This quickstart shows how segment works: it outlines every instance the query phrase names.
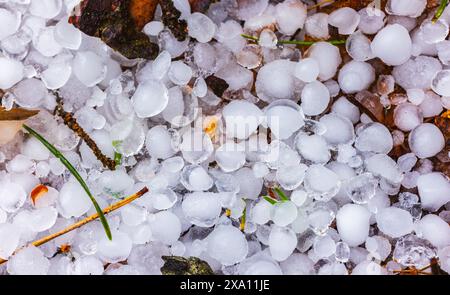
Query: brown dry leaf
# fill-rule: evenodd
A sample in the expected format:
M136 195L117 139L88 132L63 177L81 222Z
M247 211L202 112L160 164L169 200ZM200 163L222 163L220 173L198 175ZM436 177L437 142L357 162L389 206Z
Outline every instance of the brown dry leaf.
M370 117L373 120L383 124L385 123L385 110L383 105L382 105L378 96L368 91L362 91L356 95L351 101L360 108L360 110Z
M5 144L13 140L19 130L21 130L22 126L26 119L35 116L40 111L22 109L20 108L15 108L11 110L7 111L2 107L0 107L0 145Z
M48 193L48 187L44 185L40 184L39 184L32 190L30 195L33 205L35 205L37 200L41 197L47 193Z
M149 22L153 19L155 11L159 1L157 0L131 0L130 7L130 13L136 25L136 26L139 31Z
M40 112L37 110L30 110L19 108L15 108L8 111L6 110L2 107L0 107L0 121L22 121L34 116L38 114Z

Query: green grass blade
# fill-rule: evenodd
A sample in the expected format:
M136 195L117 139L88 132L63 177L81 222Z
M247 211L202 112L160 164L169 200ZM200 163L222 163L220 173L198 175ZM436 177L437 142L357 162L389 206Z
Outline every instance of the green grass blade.
M110 228L108 223L104 215L102 210L93 196L84 180L79 174L70 162L66 159L62 153L58 150L43 137L38 133L34 130L28 126L24 124L23 128L42 143L53 155L61 161L66 168L67 168L80 184L91 200L99 216L99 218L105 230L107 237L112 241L112 236Z
M268 196L263 196L263 199L270 203L270 204L274 205L279 202L276 201L278 200L275 200L272 198Z
M280 188L276 187L274 189L275 191L283 202L285 201L289 201L289 199L286 195Z
M449 3L449 0L441 0L440 6L438 8L435 15L434 16L432 22L434 23L438 21L439 19L443 14L445 10Z

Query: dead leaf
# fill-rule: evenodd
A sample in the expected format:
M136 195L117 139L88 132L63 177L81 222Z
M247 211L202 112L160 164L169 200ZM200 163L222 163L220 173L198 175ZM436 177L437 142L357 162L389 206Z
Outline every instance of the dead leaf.
M7 111L2 107L0 107L0 145L6 144L13 140L19 130L21 130L23 123L29 118L34 116L40 112L36 110L28 110L20 108L15 108L11 110Z
M155 11L159 1L157 0L131 0L130 7L130 13L135 23L137 30L142 30L145 25L153 19Z
M47 193L48 193L48 187L42 184L39 184L32 190L30 195L33 205L35 205L37 200L41 197Z
M385 110L383 105L382 105L378 96L368 91L362 91L355 95L351 101L360 108L360 110L370 117L373 120L383 124L385 121Z
M40 112L37 110L30 110L19 108L15 108L8 111L6 110L2 107L0 107L0 121L22 121L34 116L38 114Z

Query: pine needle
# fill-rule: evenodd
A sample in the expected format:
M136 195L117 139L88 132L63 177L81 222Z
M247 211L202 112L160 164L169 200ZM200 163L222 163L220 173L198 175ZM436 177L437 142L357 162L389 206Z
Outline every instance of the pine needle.
M64 156L61 152L38 133L34 130L28 126L24 124L23 128L42 143L55 157L59 159L62 163L71 173L80 184L91 200L99 216L101 222L104 228L106 234L109 239L112 240L112 236L110 228L108 223L100 207L90 191L86 183L73 166Z
M99 216L108 214L130 203L139 198L149 191L147 187L144 187L143 189L136 193L104 209L100 214L96 213L92 215L69 226L62 230L42 238L29 244L36 247L40 246L61 236L81 227L84 225L89 223L99 218ZM8 261L0 258L0 265Z
M263 196L263 199L270 203L272 205L274 205L278 203L278 201L268 196Z

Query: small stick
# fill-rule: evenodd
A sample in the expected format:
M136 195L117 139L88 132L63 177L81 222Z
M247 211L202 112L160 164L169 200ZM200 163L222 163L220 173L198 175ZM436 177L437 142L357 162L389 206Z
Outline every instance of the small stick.
M71 225L64 229L58 232L54 233L30 243L30 245L37 247L42 245L56 238L72 231L81 227L86 224L98 219L99 215L100 214L96 213L92 215ZM106 215L130 203L139 198L143 195L149 191L147 187L144 187L143 189L136 193L118 202L113 204L110 206L103 209L103 213ZM8 261L0 258L0 265Z
M104 167L109 169L113 171L116 169L116 161L104 155L96 143L85 131L77 122L72 113L65 111L62 104L62 100L56 92L57 98L58 103L54 111L54 113L63 119L65 125L78 135L82 139L84 140L87 145L92 151L98 160L102 163Z

